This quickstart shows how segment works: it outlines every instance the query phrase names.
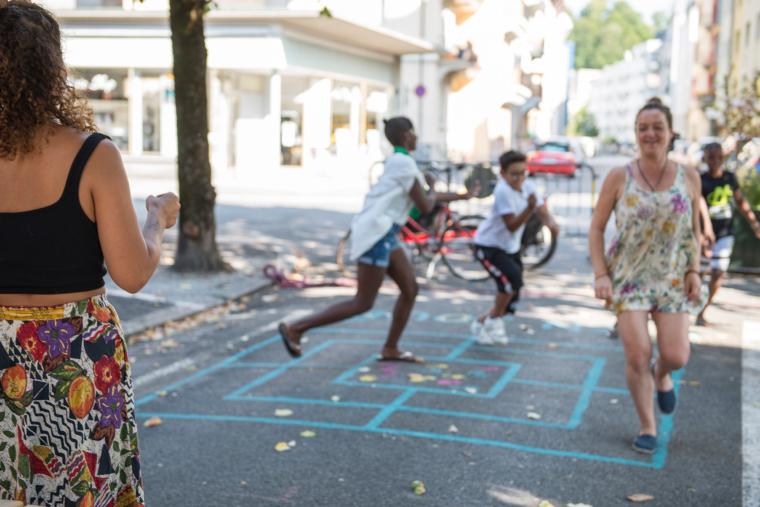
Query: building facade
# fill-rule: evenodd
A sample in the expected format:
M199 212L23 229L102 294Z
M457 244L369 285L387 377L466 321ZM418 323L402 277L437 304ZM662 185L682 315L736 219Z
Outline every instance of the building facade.
M318 2L273 0L221 0L206 17L206 43L208 51L209 135L212 165L216 171L230 168L245 171L289 165L305 165L338 159L346 162L380 157L381 119L396 109L401 54L433 51L433 45L389 27L406 17L409 2L370 0L361 3L336 0L326 12ZM47 0L46 5L54 11L62 25L64 37L64 56L76 86L89 97L99 128L112 137L118 146L130 156L172 159L176 156L176 119L173 97L172 56L167 0L147 0L142 3L123 0Z
M636 113L651 97L662 96L665 84L662 78L661 61L663 43L662 39L651 39L635 46L626 52L623 60L606 66L600 72L598 77L591 84L591 98L588 105L588 110L595 118L600 137L623 143L633 144L635 140L634 124Z

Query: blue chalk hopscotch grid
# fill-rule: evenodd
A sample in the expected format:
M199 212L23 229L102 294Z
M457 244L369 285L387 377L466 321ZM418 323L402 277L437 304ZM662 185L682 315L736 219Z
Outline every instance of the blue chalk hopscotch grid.
M312 347L299 358L284 363L245 361L245 357L271 345L279 345L280 337L276 335L249 347L211 366L164 387L161 391L174 391L185 385L222 369L231 368L272 368L267 372L223 397L227 401L247 401L329 406L337 408L358 408L379 410L365 425L271 417L156 412L140 412L138 416L144 418L157 416L166 419L231 421L292 426L305 426L322 429L360 431L498 447L551 456L566 457L656 469L664 468L668 446L673 430L673 415L660 415L658 446L650 461L637 460L603 455L530 446L506 441L403 429L382 427L383 422L396 413L418 413L565 430L578 429L594 392L628 396L626 389L599 386L598 382L607 360L598 356L549 351L540 352L517 349L504 349L510 354L539 356L590 362L590 366L582 384L572 384L515 378L522 365L513 362L464 358L460 356L476 344L471 337L459 334L427 331L413 331L407 335L461 340L457 346L433 342L405 340L405 344L420 347L452 349L447 355L426 357L427 364L442 362L457 364L502 367L504 372L488 391L481 393L449 388L437 388L373 382L359 382L352 380L362 368L375 362L377 355L372 355L340 374L332 383L354 387L387 389L400 391L399 396L389 403L382 403L322 400L284 396L259 396L251 394L255 389L275 379L292 368L303 367L305 361L333 346L342 344L377 345L377 341L368 339L329 339ZM419 392L492 400L510 384L523 384L558 389L580 391L571 415L565 423L558 423L477 413L445 410L406 405ZM311 330L310 334L352 334L385 335L387 331L338 328ZM564 347L580 349L594 348L621 350L619 345L611 345L564 343ZM141 407L157 399L160 395L156 392L142 397L136 402L136 406ZM511 339L512 343L539 345L546 342L530 339ZM683 369L673 373L674 389L679 390ZM323 368L344 368L344 365L323 366Z

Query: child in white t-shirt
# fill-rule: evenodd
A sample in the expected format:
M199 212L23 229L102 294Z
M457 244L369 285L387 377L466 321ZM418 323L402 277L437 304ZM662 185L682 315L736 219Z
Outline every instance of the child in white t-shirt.
M398 343L409 317L418 292L418 287L412 267L400 245L398 234L414 204L422 213L429 213L437 202L446 202L471 197L477 190L469 191L465 194L426 192L423 176L409 153L415 149L417 138L411 121L404 117L396 117L385 121L385 135L394 148L394 153L385 160L383 174L366 196L363 208L352 220L350 257L357 262L357 292L353 299L335 304L322 311L292 323L280 323L278 329L286 349L292 357L299 357L301 353L301 337L307 330L341 321L367 311L372 308L386 273L390 276L400 289L400 295L395 305L388 335L379 357L382 361L421 362L420 358L407 351L403 352L398 348Z
M526 158L523 153L516 151L508 151L500 157L500 177L494 191L494 202L491 214L478 227L474 240L476 257L496 283L497 287L494 303L489 312L482 315L473 322L471 329L478 343L487 344L499 343L505 345L508 341L502 318L505 314L509 304L523 285L523 268L520 256L521 240L525 225L535 211L556 236L560 230L532 181L525 181L526 171Z

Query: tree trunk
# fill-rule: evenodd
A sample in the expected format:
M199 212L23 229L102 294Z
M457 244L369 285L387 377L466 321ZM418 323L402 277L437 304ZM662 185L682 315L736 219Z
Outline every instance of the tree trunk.
M206 71L207 59L204 29L204 14L209 3L205 0L170 0L170 22L173 50L178 146L178 169L179 197L182 204L179 219L179 237L174 269L178 271L217 271L229 268L221 257L216 243L214 210L216 193L211 183L211 169L209 160Z

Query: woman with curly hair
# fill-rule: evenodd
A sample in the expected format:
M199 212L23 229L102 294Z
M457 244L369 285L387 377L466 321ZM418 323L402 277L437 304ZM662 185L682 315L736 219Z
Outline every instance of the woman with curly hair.
M60 28L52 15L43 8L25 0L0 0L0 215L0 388L0 499L43 505L114 505L135 506L144 505L131 378L125 340L116 312L106 299L103 278L107 267L114 282L129 292L136 292L148 281L159 261L163 231L175 223L180 204L173 193L147 198L147 219L140 232L119 150L104 136L95 132L91 114L68 82L61 51Z

